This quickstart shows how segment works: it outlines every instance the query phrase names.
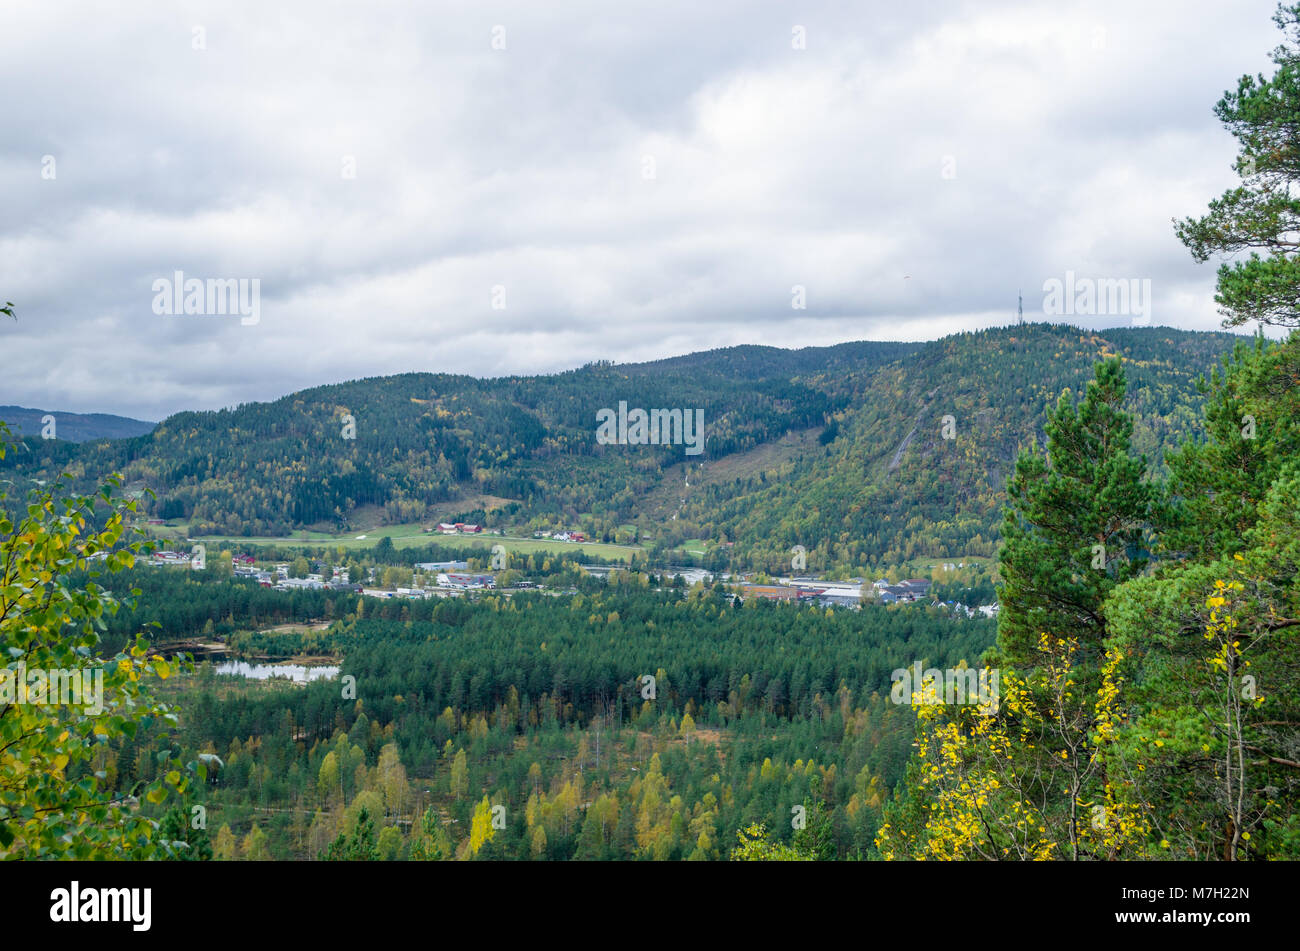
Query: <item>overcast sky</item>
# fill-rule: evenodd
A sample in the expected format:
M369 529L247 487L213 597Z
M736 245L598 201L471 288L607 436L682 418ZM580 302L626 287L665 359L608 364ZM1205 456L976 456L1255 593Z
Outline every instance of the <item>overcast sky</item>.
M923 339L1013 321L1020 288L1028 319L1043 319L1044 282L1054 277L1150 279L1152 324L1215 329L1214 264L1197 265L1173 234L1171 219L1197 213L1233 182L1234 142L1211 113L1214 102L1243 72L1270 72L1275 0L1003 3L688 2L350 3L325 2L116 4L7 0L0 7L0 300L14 301L20 321L0 323L0 403L158 419L172 412L262 400L321 383L413 370L495 375L568 369L594 359L641 360L747 342L796 347L865 339ZM156 315L153 283L176 273L260 281L259 318ZM794 286L805 288L805 309L791 307Z

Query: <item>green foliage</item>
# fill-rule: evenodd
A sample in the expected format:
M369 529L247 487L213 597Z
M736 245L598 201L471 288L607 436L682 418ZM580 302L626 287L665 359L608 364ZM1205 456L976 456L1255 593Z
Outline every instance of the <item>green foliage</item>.
M1067 386L1081 391L1098 357L1121 355L1131 384L1135 448L1158 468L1165 448L1191 432L1201 399L1186 383L1233 344L1231 336L1149 328L1090 331L1059 325L1034 324L947 337L924 345L859 343L792 351L746 346L646 364L590 367L554 376L489 380L414 373L315 388L276 401L215 413L179 413L141 438L74 446L30 440L19 471L40 476L62 468L80 474L119 469L158 492L151 515L189 520L190 535L283 536L305 526L347 531L359 514L399 524L457 518L521 532L581 528L594 540L645 544L653 561L788 570L793 545L806 546L811 571L861 572L867 565L903 563L924 556L994 555L1006 476L1018 449L1038 434L1040 408ZM595 411L624 400L631 406L703 408L708 439L704 456L684 456L683 447L600 446L594 440ZM399 564L404 551L381 539L374 561ZM693 539L705 539L705 555L689 557L678 550ZM357 420L356 439L342 438L344 413ZM947 414L955 420L955 439L940 435Z
M1163 516L1170 533L1152 570L1144 570L1138 558L1101 584L1081 580L1078 546L1085 544L1100 500L1115 506L1104 526L1140 525L1150 496L1139 484L1140 467L1125 464L1124 426L1115 423L1090 431L1080 424L1105 414L1058 410L1046 458L1025 456L1010 487L997 655L1003 664L1001 706L994 714L924 710L918 757L885 817L876 845L889 858L1066 858L1295 859L1300 788L1300 689L1294 677L1300 655L1300 456L1293 424L1300 404L1300 377L1288 371L1300 358L1300 332L1284 343L1239 350L1224 375L1211 378L1205 439L1174 453ZM1086 461L1073 482L1048 492L1026 490L1051 484L1062 444ZM1235 419L1242 407L1261 411L1258 431L1244 437ZM1027 647L1036 630L1038 658Z
M390 524L432 519L431 505L484 494L516 502L485 518L594 515L602 537L630 518L635 500L663 481L667 469L688 459L684 446L604 447L595 442L596 411L626 401L631 407L704 408L710 459L743 452L795 430L821 426L830 407L824 394L793 379L803 367L856 361L864 369L912 350L912 344L859 343L807 353L747 346L647 364L590 367L551 376L481 380L460 376L416 373L317 387L265 404L248 404L229 411L180 413L161 422L149 435L74 447L33 441L22 467L33 474L60 467L87 473L121 468L128 480L143 480L159 493L152 515L191 520L191 534L282 535L307 524L346 530L360 507L379 507ZM355 434L344 435L344 417L355 419Z
M837 406L838 438L826 446L740 482L708 483L691 492L658 544L700 537L736 543L729 553L715 548L702 562L707 567L738 565L787 573L793 545L804 545L811 571L903 563L926 557L994 556L999 536L1006 484L1020 448L1042 441L1042 408L1055 402L1064 387L1082 394L1099 359L1121 358L1127 380L1126 407L1133 417L1131 450L1148 458L1153 473L1160 470L1164 451L1195 432L1201 399L1190 382L1235 342L1228 334L1199 334L1162 328L1091 331L1061 325L1033 324L945 337L900 360L864 373L817 373L806 382L825 389ZM943 417L953 416L954 439L943 438Z
M10 858L147 858L168 856L171 846L158 835L158 824L132 803L136 795L148 806L185 793L192 781L171 750L167 731L176 724L176 714L145 691L149 680L169 677L175 668L161 657L150 657L142 637L111 657L98 653L105 618L132 602L102 587L96 579L129 567L145 546L125 525L136 504L114 500L113 491L121 482L114 476L93 496L69 495L60 481L31 489L24 506L13 505L7 485L0 484L0 630L5 690L0 691L0 856ZM150 778L116 789L99 763L113 743L150 742ZM88 572L84 585L69 584L70 571ZM6 453L5 431L0 424L0 457Z
M374 821L368 809L363 807L359 812L354 828L349 832L342 833L320 856L321 861L374 861L380 859L380 853L376 838Z
M185 810L179 806L168 810L159 824L158 834L160 841L169 842L176 859L184 861L207 861L213 858L213 850L210 838L204 826L196 827Z
M1111 642L1128 655L1134 683L1132 725L1120 734L1128 760L1139 767L1147 798L1159 799L1155 819L1172 854L1188 858L1297 858L1292 818L1300 804L1300 770L1295 752L1300 739L1300 692L1293 673L1300 660L1300 520L1300 457L1293 428L1300 397L1295 377L1279 375L1274 369L1300 358L1300 336L1285 343L1240 355L1221 395L1211 403L1211 439L1195 450L1194 464L1178 468L1177 539L1186 556L1166 561L1155 574L1117 588L1105 606ZM1271 400L1274 405L1257 437L1268 449L1261 455L1231 426L1213 429L1213 414L1231 399L1258 407ZM1230 521L1230 533L1214 520L1215 510Z
M1251 346L1239 343L1234 353L1198 385L1207 395L1204 438L1189 441L1168 455L1170 476L1162 544L1168 555L1201 561L1242 551L1247 532L1257 520L1259 506L1286 463L1300 456L1300 404L1293 383L1300 378L1300 349L1293 346L1268 346L1262 338L1256 338Z
M243 691L223 701L221 677L186 682L182 697L185 748L222 753L221 785L205 791L212 821L241 831L261 822L270 855L281 858L346 854L352 847L361 807L376 820L375 846L381 858L401 851L418 861L458 858L723 859L734 833L754 822L768 822L783 842L825 858L869 854L885 793L901 775L911 741L912 712L887 701L890 674L904 655L946 665L977 656L991 644L994 623L921 607L844 611L766 604L734 609L718 590L689 596L628 585L583 595L438 602L431 621L350 619L333 624L327 645L343 654L344 671L357 677L360 701L340 701L338 683L316 681L294 690ZM508 809L506 829L485 827L484 796ZM642 697L639 675L655 671L659 693L652 704ZM791 805L807 805L808 827L790 829ZM476 810L481 840L476 853L468 847Z
M1228 327L1253 321L1291 328L1300 326L1300 245L1295 238L1300 229L1300 201L1296 187L1300 182L1300 146L1296 118L1300 111L1300 4L1280 4L1274 20L1286 38L1271 54L1277 68L1272 77L1242 75L1235 90L1226 91L1214 111L1240 145L1236 167L1243 183L1210 203L1209 214L1177 223L1177 234L1198 261L1207 261L1211 255L1250 252L1246 259L1222 264L1219 270L1216 297Z
M1018 667L1034 664L1040 632L1077 639L1095 661L1105 634L1100 605L1114 587L1140 574L1145 565L1155 493L1145 478L1147 462L1130 454L1132 420L1123 407L1127 383L1120 359L1098 362L1095 377L1077 406L1065 392L1048 418L1046 452L1022 451L1008 488L999 564L1003 586L1000 593L999 648L1001 662Z
M734 861L816 861L816 855L796 847L770 841L765 827L761 824L752 825L737 833L739 844L732 849L729 857Z

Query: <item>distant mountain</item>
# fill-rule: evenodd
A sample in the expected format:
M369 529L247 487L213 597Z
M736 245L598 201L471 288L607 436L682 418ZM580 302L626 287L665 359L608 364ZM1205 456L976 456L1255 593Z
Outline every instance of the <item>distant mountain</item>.
M581 528L595 540L639 541L659 550L702 540L713 567L738 556L745 564L788 565L791 546L805 546L810 570L931 556L988 555L994 548L1005 482L1019 447L1041 437L1046 408L1066 387L1080 393L1100 356L1121 355L1128 373L1137 447L1158 468L1166 446L1198 432L1201 397L1193 383L1241 338L1160 328L1087 330L1065 325L1027 324L915 343L864 342L795 350L755 346L734 347L637 364L598 363L554 375L487 379L417 372L306 389L273 402L171 416L144 436L79 446L36 440L0 465L44 472L67 466L93 478L117 469L135 486L154 489L153 517L189 519L192 534L283 535L302 527L340 530L390 523L431 522L454 516L520 531L549 527ZM682 445L606 445L597 439L598 412L637 409L702 410L708 443L698 456Z
M594 435L598 410L619 408L704 410L708 457L719 458L774 442L790 431L822 426L837 406L826 394L796 381L807 366L830 366L846 360L859 368L876 367L914 351L916 344L869 343L802 351L741 347L646 364L596 364L555 375L484 380L443 374L410 373L311 388L279 399L215 412L185 412L170 416L144 437L79 447L28 439L29 453L13 454L7 464L48 471L75 462L87 475L115 470L158 492L152 515L191 520L195 530L280 535L303 525L347 526L377 517L404 523L428 518L437 504L505 505L504 517L542 517L564 524L585 513L600 521L600 535L634 520L637 500L660 483L667 467L690 458L684 445L640 446L598 444Z
M1128 382L1128 409L1136 415L1133 446L1158 471L1166 449L1200 433L1201 396L1194 382L1243 339L1237 335L1156 328L1113 328L1100 331L1036 323L950 336L927 344L914 354L865 374L829 372L801 377L800 382L842 407L831 419L824 448L742 480L697 479L676 514L682 537L728 540L747 563L789 568L791 547L802 544L810 568L902 562L928 556L993 555L998 534L1005 486L1020 448L1034 441L1043 446L1047 408L1068 388L1077 398L1087 386L1098 358L1122 356Z
M105 439L121 439L145 435L155 427L157 423L108 414L93 413L84 414L36 409L14 406L0 406L0 420L8 424L15 434L40 438L45 427L44 417L54 416L54 438L76 443Z

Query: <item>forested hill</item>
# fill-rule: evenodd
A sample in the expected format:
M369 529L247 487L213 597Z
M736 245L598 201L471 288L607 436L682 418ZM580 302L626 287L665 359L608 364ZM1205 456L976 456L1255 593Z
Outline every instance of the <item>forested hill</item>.
M1202 398L1196 384L1236 345L1251 342L1225 333L1200 333L1161 328L1122 328L1095 332L1062 325L1028 324L943 338L870 374L814 374L800 380L843 408L832 416L827 435L835 435L821 452L742 484L705 485L682 507L682 531L702 537L729 539L751 564L788 565L790 548L797 543L808 549L809 568L901 562L922 556L993 555L1006 483L1020 446L1044 441L1045 410L1067 389L1079 396L1092 377L1095 360L1111 355L1122 356L1128 383L1128 407L1136 416L1133 448L1160 469L1164 450L1199 432Z
M151 432L155 423L116 415L96 413L85 414L46 410L15 406L0 406L0 420L7 424L14 434L42 439L42 432L52 432L47 418L53 416L52 437L76 443L105 439L120 439L138 436Z
M952 336L924 344L863 342L796 350L745 345L640 364L600 363L554 375L485 379L415 372L317 387L268 403L173 415L139 438L84 445L34 439L3 463L46 475L61 467L89 480L118 469L133 487L156 491L152 516L189 519L192 533L279 535L304 526L332 529L433 520L463 511L502 528L583 527L596 538L673 545L691 538L736 542L734 551L787 562L791 545L804 544L824 566L871 563L895 555L989 553L1005 478L1017 447L1033 437L1046 407L1066 386L1080 392L1097 358L1113 352L1125 357L1138 424L1137 447L1158 459L1163 446L1194 431L1200 402L1193 382L1234 344L1231 335L1146 328L1089 331L1058 325L1033 324ZM702 409L708 443L700 456L675 446L598 445L595 435L597 410L628 408ZM952 440L941 435L944 416L952 416Z

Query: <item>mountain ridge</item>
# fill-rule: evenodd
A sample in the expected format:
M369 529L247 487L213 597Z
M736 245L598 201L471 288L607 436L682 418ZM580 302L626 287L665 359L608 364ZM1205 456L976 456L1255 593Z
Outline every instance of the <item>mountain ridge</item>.
M1158 327L1091 330L1060 324L1033 323L964 333L920 343L862 341L793 350L747 344L632 364L595 363L556 374L487 378L414 372L319 385L267 402L172 414L143 436L81 445L31 440L20 468L47 475L60 466L84 477L119 469L134 487L152 489L159 497L145 506L153 517L186 520L191 534L276 536L307 527L346 532L362 516L396 525L424 521L460 499L507 499L491 511L470 511L477 521L513 529L582 528L596 539L674 548L691 539L706 539L717 559L741 554L751 562L779 567L793 544L808 548L810 566L857 565L918 554L985 555L992 551L1003 484L1020 446L1041 435L1043 411L1065 387L1080 392L1097 358L1118 353L1128 369L1137 424L1135 446L1159 466L1163 448L1199 426L1199 398L1192 383L1243 338L1230 334ZM601 445L595 437L597 411L622 403L641 408L704 409L708 437L703 456L689 456L682 445ZM939 428L950 417L955 436L944 439Z
M102 413L78 413L31 408L14 405L2 405L0 409L0 421L6 422L16 435L24 434L39 438L46 425L43 418L53 415L56 438L78 443L106 439L128 438L148 434L158 423L114 414Z

